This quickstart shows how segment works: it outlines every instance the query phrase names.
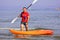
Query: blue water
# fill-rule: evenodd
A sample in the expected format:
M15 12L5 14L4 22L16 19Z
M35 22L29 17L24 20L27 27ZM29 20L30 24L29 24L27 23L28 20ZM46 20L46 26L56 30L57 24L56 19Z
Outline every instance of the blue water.
M30 14L29 29L36 29L36 28L46 28L46 29L52 29L54 31L54 36L40 36L40 37L34 37L33 38L31 37L31 38L25 39L28 40L29 39L29 40L59 40L60 37L60 11L57 11L57 10L28 10ZM15 18L16 16L21 13L21 10L18 10L16 11L16 10L4 10L4 11L0 11L0 28L19 28L20 27L20 21L21 21L21 18L17 20L14 24L11 24L12 19ZM16 40L16 39L13 39L13 37L11 37L12 35L10 34L9 30L2 30L2 29L0 30L0 34L1 35L0 38L4 39L4 38L7 40L10 38L11 40ZM59 38L57 38L57 37L55 38L54 36L59 36ZM25 40L24 38L23 40ZM18 40L20 40L18 39ZM6 35L7 35L7 36ZM6 37L5 36L6 36Z

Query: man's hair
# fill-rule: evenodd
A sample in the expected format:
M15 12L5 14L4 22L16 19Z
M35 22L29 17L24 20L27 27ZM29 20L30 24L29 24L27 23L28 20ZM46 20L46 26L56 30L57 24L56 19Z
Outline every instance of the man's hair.
M23 9L25 8L28 9L26 7L23 7Z

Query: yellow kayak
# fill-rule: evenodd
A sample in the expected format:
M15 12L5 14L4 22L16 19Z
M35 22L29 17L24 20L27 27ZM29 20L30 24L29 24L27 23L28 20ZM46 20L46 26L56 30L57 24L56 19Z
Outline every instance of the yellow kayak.
M13 34L20 35L52 35L53 33L53 31L51 30L37 30L25 31L20 31L12 29L8 30Z

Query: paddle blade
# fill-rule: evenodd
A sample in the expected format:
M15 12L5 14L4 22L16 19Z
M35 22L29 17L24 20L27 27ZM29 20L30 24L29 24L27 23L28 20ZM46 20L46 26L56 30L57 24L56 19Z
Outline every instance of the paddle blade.
M35 4L37 1L38 0L34 0L32 4Z
M19 18L17 17L15 18L10 22L13 23Z

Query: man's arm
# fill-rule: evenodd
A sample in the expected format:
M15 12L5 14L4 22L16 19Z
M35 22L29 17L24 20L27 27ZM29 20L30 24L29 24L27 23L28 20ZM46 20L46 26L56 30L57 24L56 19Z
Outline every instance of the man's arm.
M28 16L28 22L30 20L30 16Z

